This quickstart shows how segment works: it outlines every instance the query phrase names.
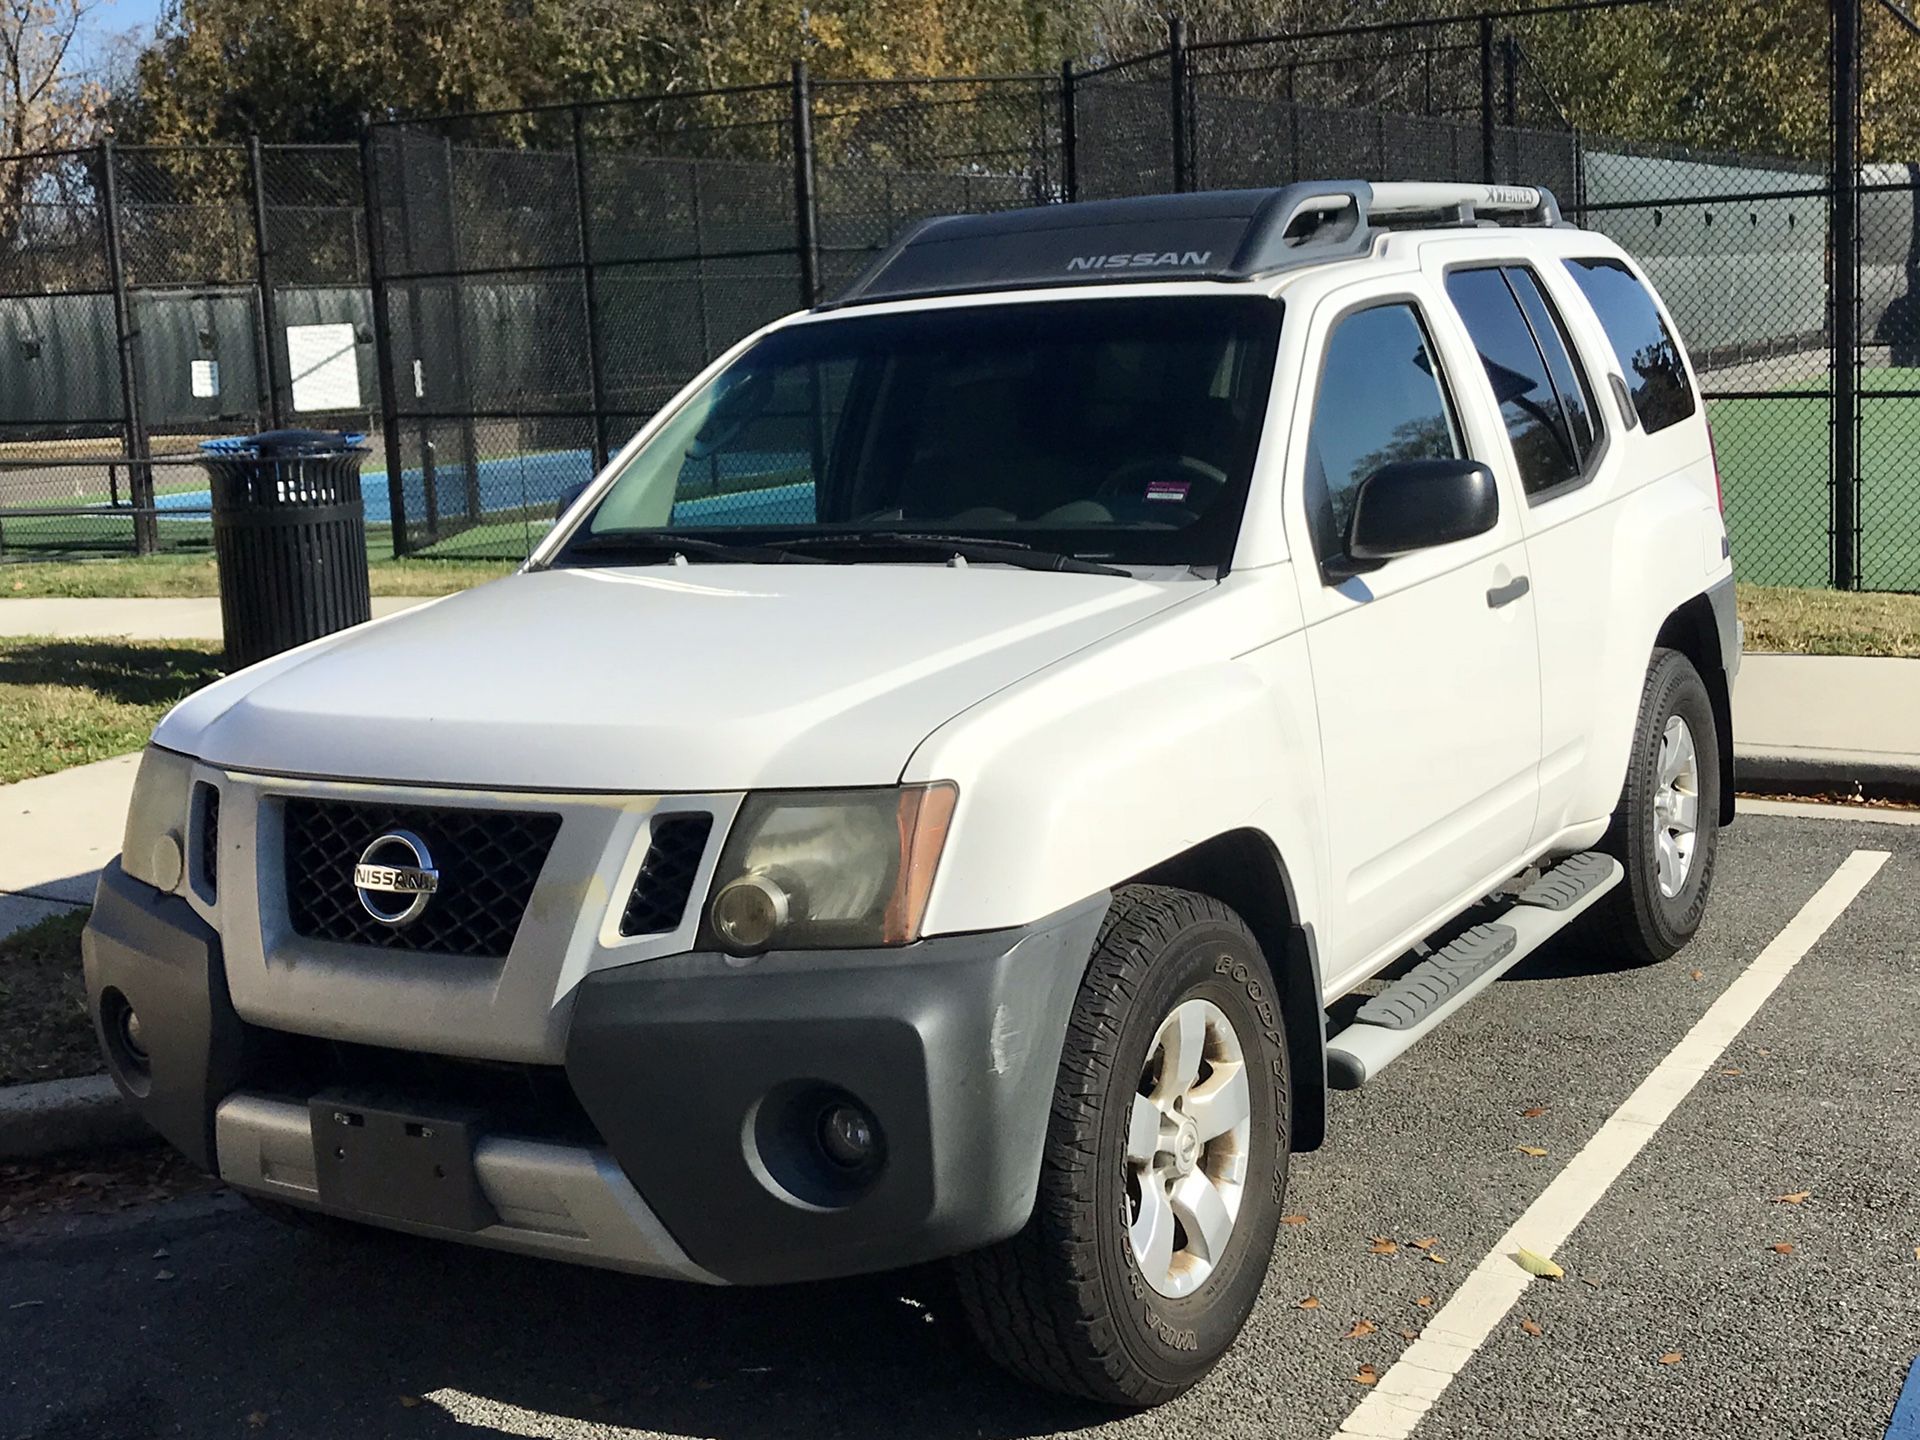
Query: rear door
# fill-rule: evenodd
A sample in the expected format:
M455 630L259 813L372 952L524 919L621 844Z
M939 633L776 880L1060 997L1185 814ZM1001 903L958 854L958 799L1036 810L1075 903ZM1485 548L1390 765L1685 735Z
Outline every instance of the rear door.
M1540 736L1538 650L1517 501L1502 477L1500 520L1487 534L1403 556L1370 573L1343 580L1327 575L1322 563L1340 551L1357 486L1372 471L1393 460L1485 455L1503 440L1484 408L1460 401L1477 360L1454 324L1437 323L1445 302L1413 273L1333 290L1314 308L1307 354L1318 357L1318 373L1297 404L1288 471L1304 480L1288 507L1289 539L1301 592L1321 728L1328 813L1329 871L1338 941L1328 946L1330 986L1341 989L1375 958L1427 930L1474 890L1496 882L1521 859L1534 825Z

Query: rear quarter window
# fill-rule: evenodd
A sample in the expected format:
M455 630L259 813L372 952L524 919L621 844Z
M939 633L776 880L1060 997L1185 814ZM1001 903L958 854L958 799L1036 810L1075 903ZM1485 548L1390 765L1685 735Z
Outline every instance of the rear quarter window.
M1647 433L1660 431L1691 416L1697 407L1694 393L1678 344L1663 320L1647 287L1620 261L1608 258L1565 260L1566 267L1596 313L1621 366L1635 412Z

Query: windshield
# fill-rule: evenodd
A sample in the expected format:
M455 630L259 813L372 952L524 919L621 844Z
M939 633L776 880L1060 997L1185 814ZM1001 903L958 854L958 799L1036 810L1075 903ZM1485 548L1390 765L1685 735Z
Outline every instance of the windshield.
M985 559L1029 551L1117 565L1225 566L1237 532L1271 378L1282 307L1269 297L1185 296L954 307L799 324L768 334L680 408L651 441L624 462L611 488L554 558L558 564L603 562L629 541L633 559L668 557L667 537L687 535L686 559L848 558L925 545L929 538L986 542Z

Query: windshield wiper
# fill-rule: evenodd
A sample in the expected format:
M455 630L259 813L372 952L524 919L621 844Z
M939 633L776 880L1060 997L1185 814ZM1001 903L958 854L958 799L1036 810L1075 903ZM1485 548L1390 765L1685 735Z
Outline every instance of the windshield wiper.
M731 543L667 532L645 531L610 531L580 536L567 544L556 558L563 561L579 556L624 555L673 556L753 563L827 563L819 557L799 554L783 545Z
M1002 563L1031 570L1094 574L1130 578L1129 572L1066 553L1041 549L1024 542L928 532L865 531L840 534L813 534L786 539L781 543L795 551L843 550L889 550L936 554L985 563Z

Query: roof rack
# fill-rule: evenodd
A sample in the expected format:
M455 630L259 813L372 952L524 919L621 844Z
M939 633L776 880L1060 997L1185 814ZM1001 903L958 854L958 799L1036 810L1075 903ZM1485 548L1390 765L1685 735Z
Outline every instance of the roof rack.
M1529 186L1347 180L1302 182L1275 189L1220 191L1087 202L923 220L905 232L842 294L817 308L826 309L881 301L1029 287L1176 279L1248 280L1311 263L1366 254L1379 230L1497 224L1557 226L1564 222L1551 191Z

